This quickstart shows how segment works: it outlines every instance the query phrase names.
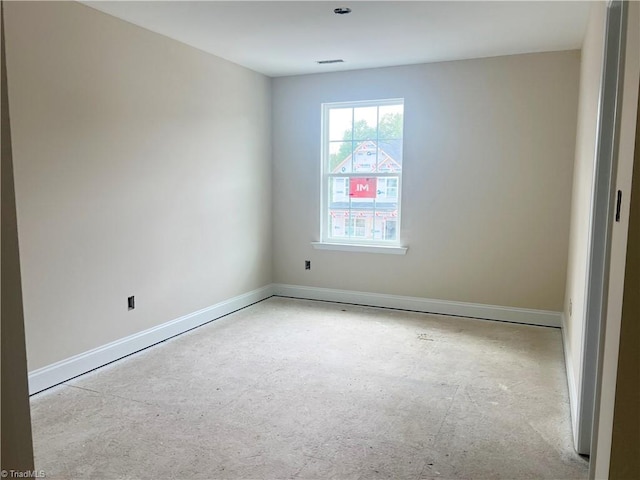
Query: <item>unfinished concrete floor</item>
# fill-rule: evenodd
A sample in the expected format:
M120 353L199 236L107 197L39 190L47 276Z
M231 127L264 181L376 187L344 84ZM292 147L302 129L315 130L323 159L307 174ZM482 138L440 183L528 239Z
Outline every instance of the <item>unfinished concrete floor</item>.
M444 478L451 479L555 479L586 478L588 463L572 449L568 402L560 330L554 329L274 297L173 339L32 397L32 416L36 467L47 472L47 478L250 479L372 479L377 478L410 479Z

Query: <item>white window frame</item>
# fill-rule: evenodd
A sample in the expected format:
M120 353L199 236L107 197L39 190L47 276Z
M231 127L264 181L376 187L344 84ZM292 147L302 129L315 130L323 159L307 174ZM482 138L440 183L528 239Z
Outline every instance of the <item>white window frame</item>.
M402 172L404 165L400 172L380 172L358 173L349 172L331 173L329 169L330 157L329 147L330 143L329 132L329 109L336 108L383 107L381 106L404 104L404 98L394 98L377 100L346 102L322 103L321 161L320 242L312 242L315 248L321 249L402 254L406 253L407 248L401 246L401 215L402 193ZM382 239L367 239L355 237L347 238L331 238L329 221L330 189L330 182L333 177L397 178L397 207L396 228L397 234L395 240L385 240L383 232Z

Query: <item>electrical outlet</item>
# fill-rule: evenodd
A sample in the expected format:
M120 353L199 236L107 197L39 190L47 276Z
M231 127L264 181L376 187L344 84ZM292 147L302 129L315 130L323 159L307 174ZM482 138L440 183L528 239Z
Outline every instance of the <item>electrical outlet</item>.
M128 310L133 310L135 307L135 298L134 296L130 296L127 301L128 303Z
M572 315L572 299L570 299L569 302L569 314L571 318Z
M310 270L311 268L311 264L310 260L305 260L305 270Z

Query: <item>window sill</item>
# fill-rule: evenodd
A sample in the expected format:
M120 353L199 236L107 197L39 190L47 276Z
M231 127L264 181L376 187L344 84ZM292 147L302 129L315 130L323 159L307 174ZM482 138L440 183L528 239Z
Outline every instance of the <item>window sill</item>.
M409 247L391 246L370 245L348 244L331 243L321 242L311 242L314 249L351 252L364 253L379 253L384 254L405 255Z

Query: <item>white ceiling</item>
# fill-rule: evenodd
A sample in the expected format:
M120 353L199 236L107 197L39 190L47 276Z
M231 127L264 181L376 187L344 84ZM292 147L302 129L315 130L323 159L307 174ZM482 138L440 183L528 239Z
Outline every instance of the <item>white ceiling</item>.
M281 76L431 62L545 51L555 51L580 48L586 27L589 8L589 2L565 1L339 1L118 1L82 2L94 8L270 76ZM344 64L318 65L316 60L343 58ZM352 14L338 16L332 12L337 7L351 7Z

